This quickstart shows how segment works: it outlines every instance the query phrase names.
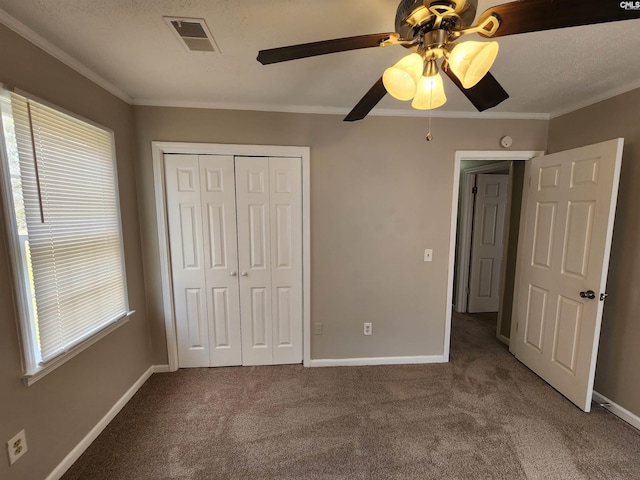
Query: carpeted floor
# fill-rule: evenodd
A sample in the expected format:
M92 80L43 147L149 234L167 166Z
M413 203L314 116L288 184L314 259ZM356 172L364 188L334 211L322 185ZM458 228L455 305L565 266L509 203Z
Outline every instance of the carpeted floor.
M455 314L452 334L451 363L438 365L351 367L306 369L296 366L193 369L154 375L66 474L63 480L168 479L333 479L439 479L563 479L640 479L640 432L595 405L592 413L586 415L514 359L494 337L495 321Z

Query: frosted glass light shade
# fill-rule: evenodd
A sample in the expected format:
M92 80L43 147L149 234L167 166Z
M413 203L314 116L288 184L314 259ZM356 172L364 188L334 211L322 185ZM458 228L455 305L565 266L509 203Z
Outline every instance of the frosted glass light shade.
M493 64L497 55L499 47L497 42L484 42L466 41L456 45L451 52L448 59L449 65L452 71L461 82L463 87L467 89L472 87L478 83L487 73Z
M414 99L412 103L413 108L421 110L427 110L437 108L445 104L446 102L446 97L443 85L443 81L441 76L439 73L429 77L422 77L419 81L417 91Z
M394 65L386 69L383 75L383 83L388 93L398 100L406 101L411 99L415 96L418 82L423 72L423 59L417 52L406 56Z

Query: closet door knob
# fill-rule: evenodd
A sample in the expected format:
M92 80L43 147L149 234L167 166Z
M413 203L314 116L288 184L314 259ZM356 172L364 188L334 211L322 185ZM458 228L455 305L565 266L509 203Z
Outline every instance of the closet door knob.
M247 276L248 274L248 273L243 271L242 273L241 271L241 276Z
M237 272L233 271L231 273L230 271L230 276L237 276Z

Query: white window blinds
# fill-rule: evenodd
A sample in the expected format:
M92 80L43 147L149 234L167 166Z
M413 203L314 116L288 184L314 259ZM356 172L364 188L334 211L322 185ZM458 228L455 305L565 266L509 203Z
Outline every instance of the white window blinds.
M32 293L35 298L32 313L37 346L35 363L42 366L126 315L128 311L112 133L16 94L11 94L11 106L18 152L20 177L28 237L26 254Z

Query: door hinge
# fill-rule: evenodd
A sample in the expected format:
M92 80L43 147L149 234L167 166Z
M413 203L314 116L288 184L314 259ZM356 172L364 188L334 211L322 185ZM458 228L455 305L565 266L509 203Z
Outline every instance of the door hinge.
M475 185L472 189L472 193L475 194L479 193L478 192L478 187L476 186Z

